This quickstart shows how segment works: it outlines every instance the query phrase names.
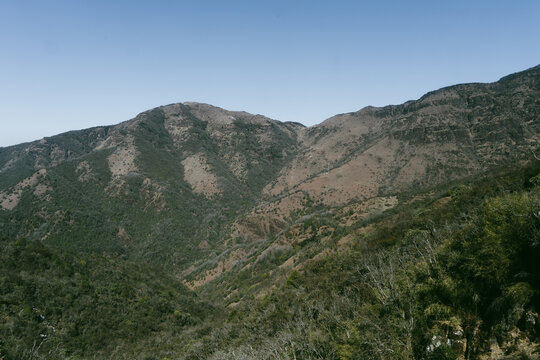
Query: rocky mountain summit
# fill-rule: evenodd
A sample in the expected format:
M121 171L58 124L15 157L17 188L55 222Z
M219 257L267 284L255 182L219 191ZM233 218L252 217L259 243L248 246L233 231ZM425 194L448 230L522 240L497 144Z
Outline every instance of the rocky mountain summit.
M53 245L83 250L124 254L129 257L168 263L185 270L195 263L221 254L235 244L261 242L291 226L305 210L316 205L341 206L350 202L377 199L385 203L393 203L392 196L404 191L432 187L526 158L538 146L540 119L540 66L508 76L494 83L456 85L428 93L418 100L380 108L368 107L356 112L337 115L312 128L290 122L283 123L263 116L226 110L205 104L193 103L173 104L150 110L120 124L70 132L33 142L0 149L0 231L11 236L24 236L42 240Z

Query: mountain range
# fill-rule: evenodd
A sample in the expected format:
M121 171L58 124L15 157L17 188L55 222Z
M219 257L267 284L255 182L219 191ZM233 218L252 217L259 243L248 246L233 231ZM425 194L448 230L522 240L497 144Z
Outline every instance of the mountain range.
M56 250L146 264L156 267L201 296L235 316L234 309L250 301L263 301L282 283L293 285L298 274L330 256L352 252L365 237L377 231L379 241L393 243L395 236L387 217L420 202L434 211L449 202L448 189L507 169L524 167L533 159L540 140L540 65L489 84L474 83L450 86L428 93L417 100L378 108L367 107L355 112L336 115L311 128L295 122L283 122L244 112L225 110L211 105L191 102L172 104L146 111L121 124L73 131L31 142L0 149L0 234L7 239L25 239ZM287 350L292 359L296 350ZM317 358L303 354L297 358Z

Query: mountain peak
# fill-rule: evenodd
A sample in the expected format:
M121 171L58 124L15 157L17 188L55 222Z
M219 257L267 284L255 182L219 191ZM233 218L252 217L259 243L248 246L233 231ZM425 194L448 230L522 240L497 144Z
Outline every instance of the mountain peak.
M110 213L111 198L137 219L152 213L158 223L161 219L157 214L168 213L177 229L214 228L212 240L204 233L181 233L178 242L205 240L209 243L223 241L222 234L216 231L225 223L233 227L235 236L260 240L301 209L306 199L316 199L326 205L344 204L351 200L385 196L417 186L431 186L477 173L522 157L539 144L537 107L540 90L534 83L539 66L492 84L465 84L434 91L415 101L384 107L366 107L356 112L337 115L318 125L308 128L296 123L283 123L261 115L229 110L199 102L174 103L143 112L133 119L117 125L70 132L38 142L0 149L0 201L13 198L39 203L44 198L66 197L64 190L54 187L64 183L68 193L76 183L95 195L90 205ZM130 248L145 244L145 233L160 236L161 232L147 223L119 219L115 220L130 236ZM253 235L253 229L230 221L260 202L266 223ZM35 173L41 169L47 169L46 175L39 177L47 191L43 197L25 198L26 194L36 190ZM231 209L220 221L208 226L205 213L221 206ZM39 233L55 241L63 241L53 224L48 223L48 232ZM179 264L189 263L181 255L162 252L161 257ZM97 235L119 246L110 229ZM18 236L37 234L42 230L20 227ZM70 206L77 208L81 194L73 190ZM54 201L37 208L48 207L52 214L60 210ZM86 219L73 219L82 235ZM23 211L21 204L5 211ZM143 250L133 257L147 257Z
M243 111L233 111L224 109L220 107L205 103L189 101L191 102L176 103L162 106L156 108L163 110L166 116L177 114L181 111L186 111L201 120L209 124L224 125L239 123L266 125L270 123L275 123L280 122L259 114L253 114Z

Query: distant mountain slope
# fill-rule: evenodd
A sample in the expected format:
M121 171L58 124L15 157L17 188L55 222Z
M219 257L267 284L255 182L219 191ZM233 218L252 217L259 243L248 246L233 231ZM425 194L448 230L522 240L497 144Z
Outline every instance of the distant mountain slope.
M302 147L292 163L285 167L278 178L266 190L273 194L279 194L291 188L307 191L317 197L321 197L326 188L331 188L331 198L345 201L355 196L361 198L370 197L379 192L388 193L406 189L412 185L432 185L476 173L518 158L538 146L540 127L540 65L524 72L512 75L490 84L467 84L452 86L428 93L418 100L399 105L380 108L368 107L354 113L337 115L316 126L302 130Z
M221 238L224 225L258 201L261 190L295 153L297 145L296 134L301 125L274 121L261 116L238 112L230 112L207 105L190 103L165 106L138 115L135 119L113 126L71 132L31 143L0 149L0 232L10 236L27 236L60 246L83 250L125 253L132 257L174 263L185 263L211 250L215 242Z
M296 219L307 214L316 214L321 208L341 206L355 199L365 203L358 208L369 208L372 213L396 205L394 195L433 187L484 172L500 166L515 164L523 159L533 159L532 151L538 148L540 143L540 65L526 71L508 76L492 84L465 84L452 86L428 93L418 100L399 105L380 108L368 107L357 112L337 115L316 126L299 130L299 148L296 155L264 189L265 201L244 217L237 219L231 228L231 233L248 243L281 234L295 224ZM195 285L214 279L216 273L222 273L226 264L238 262L240 251L231 252L227 249L216 266L196 276ZM242 257L247 258L256 252L251 248Z
M538 147L540 119L540 66L508 76L495 83L456 85L429 93L416 101L380 108L369 107L354 113L337 115L316 126L308 128L296 123L283 123L258 115L228 111L205 104L191 103L169 105L150 110L118 125L70 132L38 141L0 149L0 232L11 237L23 236L43 240L52 245L82 250L124 254L130 257L174 265L180 270L187 268L192 277L209 265L204 260L222 258L224 263L213 261L221 270L200 273L201 279L211 279L229 268L223 264L252 254L264 240L279 233L318 206L339 206L354 200L375 199L373 203L396 204L390 196L405 191L424 188L473 175L527 157Z

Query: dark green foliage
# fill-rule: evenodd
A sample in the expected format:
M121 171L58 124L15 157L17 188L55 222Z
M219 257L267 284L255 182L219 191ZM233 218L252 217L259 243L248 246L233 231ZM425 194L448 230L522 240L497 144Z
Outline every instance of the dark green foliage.
M132 127L106 127L66 133L28 145L0 149L0 166L8 166L0 173L0 189L13 192L13 185L34 173L36 164L47 168L47 173L41 182L49 188L45 196L36 196L32 187L24 188L18 205L12 210L0 210L0 233L11 238L23 236L30 239L41 239L50 245L73 250L125 255L130 258L168 266L186 266L211 254L221 240L227 236L227 225L255 205L264 186L275 177L296 150L296 140L288 129L293 125L268 122L268 126L248 122L251 115L246 114L247 119L230 124L231 144L224 144L213 138L207 130L208 123L195 116L189 106L179 104L179 116L188 130L185 141L176 143L166 128L164 110L159 108L140 114ZM209 198L202 194L197 194L184 179L183 160L196 153L203 155L216 177L222 193ZM108 157L115 151L114 147L95 147L109 136L117 142L128 135L133 138L137 153L136 162L137 170L120 177L113 177L109 169ZM246 175L241 181L232 173L226 160L238 153L248 166ZM79 167L83 161L89 166L88 179L81 181L80 177L84 172ZM207 241L208 247L204 249L197 247L201 241ZM259 141L262 135L268 140Z
M7 359L38 358L42 355L48 358L87 358L102 354L109 354L120 349L128 353L137 354L131 350L155 336L168 337L177 336L188 327L199 323L213 312L212 307L200 301L178 281L160 271L145 265L138 265L114 258L85 255L74 255L49 248L37 241L18 240L14 241L2 239L0 243L2 250L0 254L0 358Z
M367 221L381 230L373 232L348 253L332 252L316 261L308 261L300 268L287 273L272 292L257 300L245 296L241 304L230 313L226 326L203 337L199 342L206 351L205 359L213 353L215 358L243 354L265 358L263 354L273 353L275 357L305 359L474 359L489 352L494 340L509 358L533 359L537 357L540 279L539 254L540 226L540 188L531 186L530 179L540 174L540 167L534 164L522 169L494 174L443 191L435 198L402 205L393 210ZM267 263L267 268L251 268L250 276L239 278L240 284L251 283L253 287L266 280L258 274L275 266ZM319 227L322 223L334 227L330 214L327 219L309 218L304 224L304 231ZM188 350L187 358L195 358L201 354L196 346ZM316 241L301 248L299 254L319 245ZM244 348L247 343L253 348L248 351Z
M46 168L63 161L77 158L86 155L91 152L98 142L104 139L109 132L110 127L99 127L76 131L71 131L41 140L0 149L0 166L3 170L0 179L0 188L3 189L15 184L24 178L32 175L38 168Z
M349 115L382 128L355 137L332 166L343 165L384 138L401 143L400 154L421 152L448 141L459 148L421 158L430 164L406 192L401 191L399 175L412 158L400 155L380 186L380 196L398 193L400 204L385 213L355 214L355 207L332 208L304 193L302 206L270 231L262 230L255 240L231 232L231 225L264 201L262 191L302 148L297 125L270 121L255 115L218 111L227 121L207 122L205 105L179 105L151 110L122 125L78 131L0 150L0 191L21 191L17 207L0 211L0 249L0 359L72 358L307 359L475 359L497 350L506 359L538 359L540 312L540 168L537 163L518 168L516 159L529 158L540 113L538 67L492 84L465 84L438 91L402 105L367 109ZM228 307L223 314L199 300L171 275L193 265L190 281L237 249L240 259L221 275L196 291L205 298ZM215 196L196 193L184 177L183 160L200 154L216 179L221 192ZM135 151L136 170L112 176L109 157L127 144ZM308 144L336 134L338 127L321 126L306 130ZM16 184L46 167L39 184L15 190ZM463 181L465 177L490 168L490 173ZM510 164L516 168L492 170L497 166ZM245 165L238 175L235 160ZM171 121L183 135L170 131ZM439 106L433 114L422 109ZM91 170L83 180L84 164ZM143 264L162 266L164 271ZM429 186L433 192L422 193Z

